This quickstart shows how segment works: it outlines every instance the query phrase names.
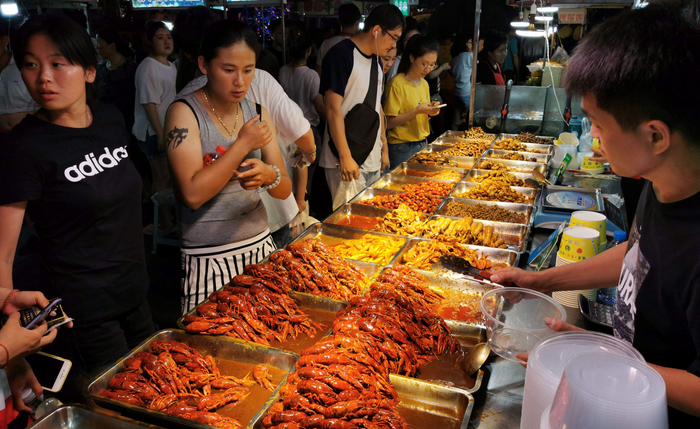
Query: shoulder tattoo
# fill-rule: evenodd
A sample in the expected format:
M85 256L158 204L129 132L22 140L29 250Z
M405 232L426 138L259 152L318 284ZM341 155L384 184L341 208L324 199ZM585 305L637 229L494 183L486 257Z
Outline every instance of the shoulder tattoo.
M183 143L185 138L187 137L188 132L188 128L179 128L175 127L167 134L165 143L166 151L172 143L173 149L176 149L179 145Z

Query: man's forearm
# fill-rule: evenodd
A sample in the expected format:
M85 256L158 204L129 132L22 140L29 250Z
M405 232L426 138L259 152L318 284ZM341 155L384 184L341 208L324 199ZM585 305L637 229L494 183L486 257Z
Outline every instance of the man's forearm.
M340 158L352 157L345 134L344 121L342 113L331 107L328 111L328 123L330 135L337 150Z
M657 371L662 377L666 385L667 404L674 408L700 418L700 378L684 370L658 366L651 363L648 364Z
M310 127L305 134L295 141L295 143L300 150L306 154L309 155L313 153L317 150L315 144L313 132Z
M627 246L623 243L592 258L561 267L552 268L538 273L541 277L541 283L547 292L563 290L574 290L613 287L618 286L623 261Z

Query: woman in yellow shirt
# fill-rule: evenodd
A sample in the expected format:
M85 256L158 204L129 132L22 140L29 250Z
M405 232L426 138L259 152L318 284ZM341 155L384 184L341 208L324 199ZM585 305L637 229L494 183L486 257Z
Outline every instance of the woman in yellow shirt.
M387 118L387 135L389 146L390 169L393 169L419 151L427 142L426 138L430 134L429 121L429 116L436 116L440 109L434 106L438 103L431 103L428 84L423 78L435 68L439 50L438 42L430 37L414 36L409 40L398 68L398 73L387 85L385 92L384 112Z

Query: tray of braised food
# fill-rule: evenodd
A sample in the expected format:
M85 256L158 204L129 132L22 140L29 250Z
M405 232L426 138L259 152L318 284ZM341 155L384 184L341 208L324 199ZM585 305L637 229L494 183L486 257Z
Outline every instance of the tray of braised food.
M466 182L480 183L486 180L497 180L506 182L510 186L524 187L539 188L539 186L535 186L525 181L525 179L531 179L535 180L531 173L527 173L511 172L503 170L488 170L472 169L465 178Z
M543 164L535 162L519 161L492 158L490 159L482 159L475 168L482 170L490 170L523 173L531 173L536 168L541 168ZM547 166L542 174L546 174Z
M435 214L453 217L469 217L475 219L509 223L522 224L531 227L532 219L533 206L524 204L499 202L495 201L484 201L469 199L449 197Z
M141 420L170 427L181 427L242 429L260 413L270 397L294 366L298 355L263 346L225 337L190 335L181 330L164 330L153 335L110 368L99 375L87 387L88 394L98 405Z
M548 164L551 158L552 154L512 151L495 149L491 149L485 152L484 159L497 159L517 161L522 161L540 163Z
M490 201L495 201L533 205L536 203L539 191L533 188L512 186L506 181L501 178L488 178L478 183L470 182L461 182L456 185L451 197Z
M526 143L514 138L502 138L494 143L493 149L496 149L510 151L527 152L543 154L552 154L553 150L553 146L550 144L542 144Z
M350 202L360 204L392 210L398 208L402 203L415 210L425 214L433 214L448 195L440 195L427 192L404 192L373 188L367 188L361 192ZM437 190L444 192L444 186Z
M417 177L421 177L429 179L442 180L453 182L461 181L469 170L453 167L445 167L434 165L404 162L390 172L391 174Z
M416 192L420 193L424 192L439 195L446 197L455 185L455 181L448 181L400 175L390 173L379 178L375 183L371 185L372 188L389 189L404 192Z
M546 145L553 145L556 139L555 137L545 136L539 136L535 135L526 132L522 132L518 134L502 134L502 138L513 138L518 140L524 143L530 143Z

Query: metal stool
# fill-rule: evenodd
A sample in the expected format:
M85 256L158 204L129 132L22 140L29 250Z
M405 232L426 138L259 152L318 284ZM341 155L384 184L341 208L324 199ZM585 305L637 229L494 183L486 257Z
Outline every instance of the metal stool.
M175 205L175 200L173 190L171 187L154 194L151 199L154 204L153 236L153 244L152 253L157 255L157 248L158 244L161 244L173 246L180 246L180 239L166 238L177 230L177 224L169 229L161 232L159 228L159 208L162 206L167 209Z

